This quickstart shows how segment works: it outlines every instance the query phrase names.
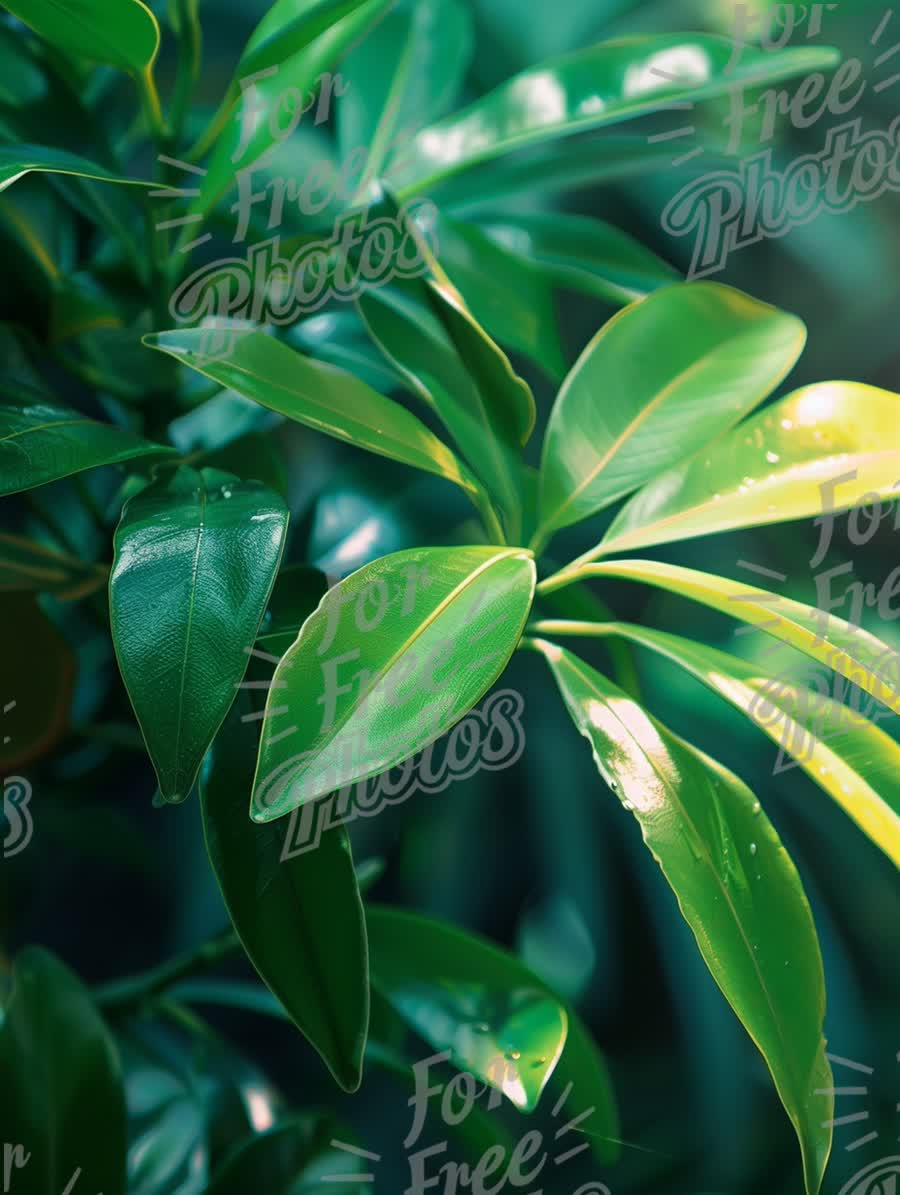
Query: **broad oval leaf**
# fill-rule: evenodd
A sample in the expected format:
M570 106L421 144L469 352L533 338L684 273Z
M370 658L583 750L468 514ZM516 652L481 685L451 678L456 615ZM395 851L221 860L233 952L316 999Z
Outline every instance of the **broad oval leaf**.
M828 382L805 386L766 408L684 462L648 483L617 516L604 537L602 551L616 552L735 529L834 513L872 500L873 495L896 497L900 475L900 396L875 387L851 382Z
M340 824L319 835L313 850L289 853L283 825L256 825L247 818L260 720L242 693L216 739L201 780L200 792L207 849L235 929L256 970L295 1024L317 1050L342 1088L353 1091L360 1085L369 1014L368 967L365 920L346 831Z
M0 403L0 496L27 490L90 468L120 463L142 457L172 455L173 449L147 441L127 431L86 417L74 410L58 407L37 398L25 404Z
M806 334L802 321L721 284L700 282L668 286L625 308L600 329L567 377L551 413L543 447L541 473L541 537L602 510L739 421L783 379L802 351Z
M127 502L114 537L115 556L109 586L111 627L118 663L165 799L175 801L188 796L205 753L234 700L271 591L284 545L288 513L281 499L257 483L240 481L226 473L183 467L158 479Z
M793 48L775 52L745 45L739 62L735 65L733 40L706 34L660 34L615 39L536 65L507 81L462 111L422 130L387 175L404 199L409 194L426 192L440 181L467 168L519 148L639 116L674 101L694 101L728 92L732 88L761 84L828 68L840 61L838 52L828 48Z
M576 727L589 740L599 771L639 823L645 841L672 888L710 972L763 1055L801 1144L807 1193L819 1192L831 1146L832 1129L822 1092L833 1087L822 1031L825 1008L823 967L814 923L798 873L752 792L736 776L661 725L614 684L566 650L539 639L533 644L545 656Z
M539 212L523 214L484 216L478 222L489 236L511 252L532 262L534 267L553 285L586 293L617 304L628 304L662 287L680 281L679 272L630 235L602 221L583 216L557 212Z
M211 356L206 347L210 333L202 329L185 329L155 333L144 337L144 343L173 357L215 381L279 413L333 437L447 479L472 494L478 489L476 480L450 450L411 413L342 369L307 357L260 331L236 331L227 333L235 338L227 357Z
M13 967L13 986L0 1031L0 1076L4 1102L3 1138L11 1147L20 1146L29 1157L26 1166L14 1170L10 1182L17 1195L45 1195L65 1191L73 1179L87 1190L112 1195L124 1195L126 1184L126 1111L119 1056L103 1021L81 981L51 953L32 946L18 954Z
M860 687L895 713L900 713L900 657L896 651L869 632L823 610L753 586L697 570L646 560L623 560L585 566L573 574L573 579L597 576L613 576L654 585L716 609L771 635L826 665Z
M402 764L449 729L483 696L502 672L518 642L534 597L535 567L531 554L519 548L478 547L422 548L396 553L369 564L329 590L277 667L268 699L254 787L252 817L260 823L280 818L306 802Z
M3 0L4 7L48 42L73 56L110 64L133 73L142 73L152 65L159 47L160 33L156 18L142 0L117 0L113 5L106 0L55 0L51 5L45 0Z
M145 186L153 186L149 182L121 177L82 157L64 150L36 145L17 144L13 146L0 146L0 191L4 190L30 171L57 173L122 184Z

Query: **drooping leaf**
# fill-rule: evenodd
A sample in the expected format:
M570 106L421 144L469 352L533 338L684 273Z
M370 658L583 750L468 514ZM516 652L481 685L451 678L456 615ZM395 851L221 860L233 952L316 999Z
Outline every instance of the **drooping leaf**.
M576 572L579 577L613 576L654 585L716 609L788 644L844 676L895 713L900 712L900 681L897 652L871 633L821 609L753 586L697 570L646 560L624 560L585 565Z
M817 691L789 680L765 675L763 670L736 656L658 630L617 623L616 633L669 657L743 712L808 773L891 859L900 867L900 744L855 709Z
M0 1033L0 1073L4 1104L3 1138L29 1155L26 1165L9 1176L11 1186L22 1195L44 1195L65 1191L74 1178L84 1189L109 1195L125 1195L126 1113L119 1059L114 1044L85 987L53 954L33 946L18 954L13 967L13 986Z
M205 753L235 698L236 687L244 674L282 554L289 513L280 498L256 483L242 482L228 474L183 467L158 479L130 500L123 511L114 539L115 554L109 589L112 636L122 674L165 799L178 800L187 797Z
M57 173L122 184L146 186L153 185L139 180L121 177L82 157L64 150L38 145L17 144L13 146L0 146L0 191L4 190L30 171Z
M87 564L68 554L51 549L35 540L0 532L0 593L23 591L51 593L60 600L73 600L85 597L104 585L108 571L103 566Z
M341 72L348 84L337 110L340 153L343 160L364 148L365 158L360 174L364 189L366 180L377 180L399 147L427 122L442 114L454 99L469 64L473 42L470 10L456 0L420 0L416 3L391 10L344 60Z
M205 330L187 329L155 333L144 338L146 344L164 352L210 378L267 407L326 434L444 478L472 493L478 484L454 454L410 412L345 371L301 355L278 340L259 331L235 331L232 348L226 357L211 356L205 348Z
M619 513L603 539L604 551L622 551L703 535L842 511L871 500L873 496L896 497L900 472L900 397L892 392L856 383L828 382L803 387L766 408L684 462L649 482Z
M48 753L64 734L68 725L75 675L75 659L67 641L38 604L33 593L13 592L0 594L0 654L3 660L4 679L0 728L0 769L7 774ZM15 795L23 807L27 805L32 790L25 781ZM10 777L10 783L21 781L19 777Z
M545 656L577 728L589 741L600 772L638 822L644 839L671 886L710 972L765 1058L802 1148L807 1193L819 1192L834 1132L820 1092L833 1087L822 1031L825 1008L824 972L815 928L799 875L752 792L733 774L658 723L622 691L568 651L538 639L533 644Z
M152 443L122 429L90 419L76 411L46 403L37 398L20 404L0 403L0 496L27 490L90 468L120 463L142 457L171 455L172 448Z
M776 52L747 46L738 64L734 64L732 39L703 34L651 34L612 40L537 65L515 76L466 108L420 131L407 151L389 172L388 178L404 200L411 193L425 194L442 180L465 169L527 145L608 125L646 113L674 101L694 101L729 92L731 88L768 83L834 66L840 58L834 49L814 47L790 48Z
M284 857L287 842L283 825L255 825L249 820L248 811L260 719L242 699L233 708L214 745L200 785L207 848L230 915L244 947L264 982L279 1000L296 1026L310 1040L342 1087L354 1091L360 1084L368 1021L368 978L365 922L346 830L340 825L321 834L314 849Z
M561 1003L544 984L514 957L503 953L480 939L418 915L376 906L367 912L372 953L373 982L394 1009L438 1052L448 1051L453 1064L488 1082L523 1110L533 1111L562 1054L568 1030L568 1018Z
M659 288L680 281L680 276L675 269L628 234L604 222L588 217L556 212L541 212L524 215L487 215L478 223L490 237L519 257L528 259L551 284L590 294L617 304L626 304L644 297Z
M53 0L52 5L43 0L3 0L4 7L51 44L75 57L107 63L133 73L142 73L152 65L159 47L160 31L155 16L141 0L117 0L112 6L104 0Z
M278 819L306 802L402 764L413 767L412 757L459 721L485 693L502 672L516 646L533 599L536 567L530 554L520 549L481 546L443 549L421 548L392 554L362 568L329 590L277 667L269 695L254 787L252 817L262 822Z
M604 325L584 351L560 390L547 429L541 458L541 539L558 529L597 513L740 420L780 382L798 358L806 338L802 321L718 283L689 283L666 287L629 306Z

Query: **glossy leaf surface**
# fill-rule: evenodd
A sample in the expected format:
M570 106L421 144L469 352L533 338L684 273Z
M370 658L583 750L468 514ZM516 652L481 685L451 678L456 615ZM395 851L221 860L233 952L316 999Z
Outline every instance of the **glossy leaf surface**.
M31 947L18 954L13 969L13 986L0 1033L0 1072L4 1101L3 1136L12 1146L21 1145L30 1160L10 1177L10 1184L20 1195L47 1195L65 1190L75 1177L87 1190L112 1195L124 1195L126 1162L126 1113L119 1059L111 1038L85 987L57 958L41 948Z
M45 484L90 468L120 463L142 457L170 455L174 450L150 442L122 429L86 417L76 411L55 406L36 399L22 405L0 404L0 497Z
M803 387L755 415L688 460L651 481L620 511L603 540L604 551L621 551L713 533L838 512L872 500L874 495L896 497L900 471L900 396L872 386L846 382L828 382Z
M621 311L598 332L567 377L553 407L544 442L541 472L542 535L595 514L739 421L781 381L801 353L806 333L801 321L716 282L668 286Z
M825 611L741 582L678 566L643 560L624 560L586 566L578 572L582 576L614 576L654 585L714 608L789 644L844 676L894 712L900 712L900 683L897 653L871 633Z
M242 694L217 737L203 775L200 789L207 849L232 921L255 968L298 1028L316 1048L341 1086L352 1091L360 1085L369 1011L366 929L347 833L340 825L319 835L312 850L285 855L287 844L284 824L256 825L249 820L248 811L260 720Z
M277 667L269 695L254 787L252 817L261 822L273 820L318 797L405 763L407 777L414 765L411 757L453 726L484 694L502 672L518 642L533 599L536 569L530 554L522 550L480 546L441 549L425 547L392 554L362 568L329 590Z
M206 376L267 407L312 428L365 449L440 476L471 492L477 488L475 481L450 450L411 413L345 371L304 356L262 332L234 332L234 345L226 357L210 356L205 349L206 331L187 329L159 333L146 337L144 342L167 353Z
M4 0L4 7L51 44L73 56L110 64L131 72L142 72L152 64L159 46L160 34L156 19L148 7L139 0L117 0L112 6L105 0L55 0L51 5L45 0Z
M14 146L0 146L0 192L31 171L57 173L110 182L137 185L152 185L133 179L123 178L80 156L63 150L36 145L19 144Z
M673 101L693 101L724 93L733 87L767 83L831 67L838 61L838 52L825 48L800 48L773 52L746 46L739 62L734 66L732 40L705 34L661 34L614 39L535 66L507 81L463 110L419 132L399 167L388 175L396 189L423 192L454 173L524 146L636 117Z
M119 665L165 799L179 800L187 797L206 751L230 707L246 668L281 557L289 514L280 498L260 485L211 470L197 471L184 467L155 481L127 503L114 537L115 557L110 580L111 629Z
M824 976L816 931L798 873L752 792L732 773L663 727L607 679L567 651L545 641L535 641L551 669L577 729L589 740L600 773L638 822L645 841L672 888L710 972L764 1056L802 1147L807 1192L818 1193L831 1147L832 1127L823 1123L823 1096L815 1094L832 1086L822 1030L825 1008Z

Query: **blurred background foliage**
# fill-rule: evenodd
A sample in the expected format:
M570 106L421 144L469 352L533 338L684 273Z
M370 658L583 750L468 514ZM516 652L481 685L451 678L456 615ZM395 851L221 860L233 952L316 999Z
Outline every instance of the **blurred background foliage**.
M624 1160L603 1178L614 1192L786 1193L801 1189L796 1146L760 1059L711 981L665 883L640 843L638 826L608 794L542 667L520 656L500 683L524 694L527 750L523 760L499 774L484 773L353 826L355 855L387 860L374 895L470 927L520 951L534 969L578 1004L610 1062L623 1116ZM72 713L51 754L4 745L4 767L26 775L34 787L35 838L30 848L2 865L5 951L41 941L93 983L146 967L219 931L227 919L204 852L196 803L154 810L154 780L115 670L109 637L90 600L76 605L44 600L68 647L3 621L4 700L47 704L47 694L73 683ZM880 1140L851 1154L858 1126L839 1127L827 1190L835 1190L868 1159L892 1153L899 1130L900 889L893 866L797 768L776 771L777 750L749 722L671 664L643 652L637 656L642 697L656 714L737 771L760 796L802 873L823 944L829 999L826 1029L832 1053L872 1066L868 1096L837 1113L867 1109ZM466 540L466 508L446 487L278 420L231 394L175 425L176 444L198 452L215 439L209 420L225 420L271 485L288 489L294 519L287 560L311 563L337 577L382 554L416 544ZM761 241L734 254L717 278L801 316L810 328L808 349L783 390L823 378L856 379L900 392L900 198L891 192L841 215L824 213L780 239ZM134 1043L150 1076L155 1052L173 1052L184 1075L180 1090L159 1080L157 1095L180 1125L185 1157L172 1156L173 1189L187 1190L208 1103L229 1098L220 1070L229 1050L245 1054L249 1085L267 1097L277 1088L291 1104L328 1106L402 1178L400 1143L408 1128L407 1089L370 1067L360 1095L341 1098L316 1056L287 1024L212 1010L209 1018L221 1040L192 1055L176 1040ZM731 0L529 0L469 0L476 24L465 92L472 98L528 64L614 35L699 29L729 34L735 17ZM48 309L47 274L62 273L77 293L75 264L86 251L102 257L71 201L75 184L31 178L1 197L0 234L6 277L0 315L22 330L67 318L57 299ZM526 195L499 202L501 208L561 210L599 217L629 232L683 273L693 244L664 234L659 217L670 197L723 153L727 99L697 109L697 139L709 152L679 168L663 160L650 171L595 180L573 189L542 189L538 163ZM788 575L782 591L815 605L816 527L807 523L692 540L661 557L733 577L744 559ZM109 547L103 514L119 482L106 470L80 481L58 483L15 507L13 530L58 524L75 554L100 562ZM726 620L664 593L621 583L603 591L617 615L680 632L745 656L755 649ZM213 111L266 0L202 5L206 52L200 118ZM825 15L820 39L874 69L870 35L884 16L883 0L846 0ZM851 561L857 578L879 586L898 561L898 534L889 518L865 550L852 546L841 517L825 568ZM600 299L561 290L556 301L568 365L613 309ZM822 148L827 122L799 132L782 118L773 144L778 163ZM152 356L118 327L105 327L101 311L91 327L99 360ZM866 128L886 129L897 113L897 90L868 88L859 112ZM107 120L119 121L121 80L101 67L84 95L102 97ZM567 559L597 542L597 521L561 535L555 554ZM345 315L319 315L291 333L299 345L322 341ZM525 360L518 359L545 416L555 387ZM5 333L6 387L20 386L29 369ZM331 136L327 124L289 152L314 159ZM637 123L628 131L642 138L678 119L670 115ZM872 622L870 627L900 649L897 624ZM158 354L128 377L169 367ZM552 1192L576 1189L574 1168ZM603 661L602 647L584 646L589 658ZM85 515L84 485L97 517ZM73 111L72 149L81 134ZM341 364L355 352L348 338Z

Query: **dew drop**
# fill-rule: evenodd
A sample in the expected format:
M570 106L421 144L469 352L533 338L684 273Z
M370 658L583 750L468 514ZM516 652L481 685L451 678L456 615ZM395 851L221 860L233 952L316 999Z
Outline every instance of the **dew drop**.
M476 1024L472 1026L475 1032L481 1034L485 1034L489 1033L490 1029L489 1024L481 1022Z
M757 853L758 848L756 843L750 843L750 852L754 857Z
M768 463L772 464L776 464L780 461L780 455L772 451L766 451L766 459Z
M781 419L781 427L786 430L791 430L793 427L793 421L787 418Z
M516 1050L510 1050L505 1054L505 1058L510 1061L518 1061L521 1057L521 1052Z
M761 811L761 804L759 801L755 801L752 807L752 811L754 816L758 815Z
M635 807L632 802L626 800L622 802L624 810L629 812L633 812Z

